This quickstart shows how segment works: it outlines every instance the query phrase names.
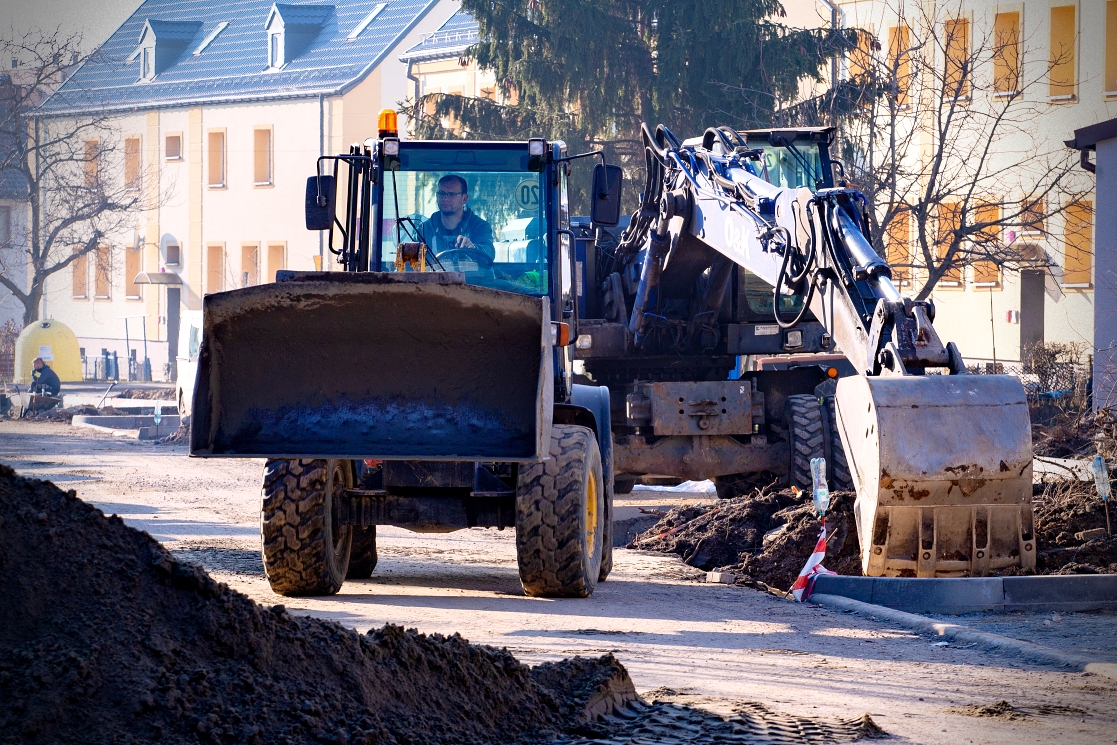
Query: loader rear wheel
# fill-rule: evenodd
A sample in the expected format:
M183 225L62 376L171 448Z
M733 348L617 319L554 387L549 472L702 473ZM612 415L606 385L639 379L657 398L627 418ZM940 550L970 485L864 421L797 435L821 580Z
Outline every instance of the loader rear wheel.
M362 527L352 527L353 534L348 569L346 573L346 579L366 579L371 577L378 560L376 541L376 525Z
M350 556L352 529L339 523L337 504L352 481L349 461L314 459L270 459L265 464L263 482L262 538L264 567L273 591L286 596L335 594L345 579Z
M606 516L606 490L603 482L600 451L593 433L589 428L572 425L556 425L552 428L549 457L542 462L520 467L516 500L516 544L520 578L526 594L533 596L570 597L587 597L592 594L600 577L605 533L603 522Z
M633 490L637 480L634 478L616 478L614 481L613 493L623 495L630 494Z

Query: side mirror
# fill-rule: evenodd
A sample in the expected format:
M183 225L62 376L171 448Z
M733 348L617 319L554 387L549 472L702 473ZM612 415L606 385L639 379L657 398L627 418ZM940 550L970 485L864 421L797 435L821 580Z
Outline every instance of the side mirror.
M615 226L619 222L621 210L621 198L623 182L623 172L621 168L615 165L597 164L594 169L591 219L594 224L609 226Z
M308 178L305 195L305 222L308 230L328 230L332 227L334 219L336 202L336 184L334 175L323 175Z

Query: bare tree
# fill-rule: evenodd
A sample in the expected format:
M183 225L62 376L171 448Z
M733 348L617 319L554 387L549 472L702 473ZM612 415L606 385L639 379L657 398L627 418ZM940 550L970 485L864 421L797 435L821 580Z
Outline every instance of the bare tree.
M65 80L71 70L85 61L81 54L81 37L34 31L0 37L0 59L19 59L21 64L15 74L0 79L0 176L25 206L27 228L20 241L13 230L12 246L0 254L0 284L24 304L24 325L38 319L47 279L91 255L97 259L97 271L108 272L104 256L98 251L110 236L127 230L139 211L152 206L145 203L138 157L126 165L124 149L108 115L99 114L64 117L41 117L39 107Z
M1058 141L1045 141L1036 125L1048 105L1048 88L1071 52L1034 47L1022 35L1020 14L971 15L961 3L907 3L897 0L873 20L883 30L879 37L865 32L849 55L850 75L860 99L849 107L841 127L841 151L847 163L848 178L866 194L878 253L887 256L903 279L918 287L917 299L926 299L940 282L962 283L966 266L974 266L978 281L995 278L1001 271L1048 265L1041 244L1048 235L1050 218L1065 211L1091 190L1077 170L1077 159Z

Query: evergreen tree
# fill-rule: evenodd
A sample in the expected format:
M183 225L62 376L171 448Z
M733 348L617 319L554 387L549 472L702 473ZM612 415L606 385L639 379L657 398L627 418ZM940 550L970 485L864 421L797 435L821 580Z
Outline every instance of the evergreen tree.
M718 123L740 128L772 124L779 111L795 100L801 79L818 79L830 55L845 49L845 39L825 30L790 29L776 20L785 14L778 0L707 0L698 3L669 0L464 0L461 6L479 22L481 40L469 52L482 68L494 71L506 105L434 93L419 103L421 136L444 136L440 121L444 116L455 122L454 130L466 137L517 137L527 133L565 140L572 145L619 146L622 154L636 150L640 122L664 123L686 137Z

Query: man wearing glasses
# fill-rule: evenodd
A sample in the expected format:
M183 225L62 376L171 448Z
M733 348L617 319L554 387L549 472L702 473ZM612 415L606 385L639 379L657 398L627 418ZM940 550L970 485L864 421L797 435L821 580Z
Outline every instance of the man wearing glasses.
M469 196L467 181L459 175L449 174L439 180L436 193L438 211L422 224L423 239L437 257L449 251L460 252L466 259L470 253L484 255L490 264L495 256L492 230L488 223L471 211L467 205Z

